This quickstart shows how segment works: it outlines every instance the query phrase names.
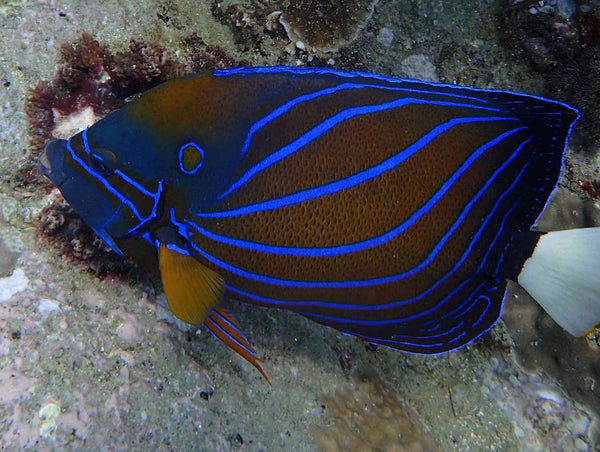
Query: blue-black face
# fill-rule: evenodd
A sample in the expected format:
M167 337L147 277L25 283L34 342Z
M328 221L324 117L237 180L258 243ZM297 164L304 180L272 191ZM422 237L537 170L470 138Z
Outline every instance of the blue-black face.
M118 154L108 147L90 147L87 137L88 129L67 140L58 140L48 143L40 159L40 169L59 189L65 198L83 220L116 252L121 253L113 239L142 234L149 224L160 216L159 208L163 191L163 181L159 180L150 187L145 187L124 171L120 164Z

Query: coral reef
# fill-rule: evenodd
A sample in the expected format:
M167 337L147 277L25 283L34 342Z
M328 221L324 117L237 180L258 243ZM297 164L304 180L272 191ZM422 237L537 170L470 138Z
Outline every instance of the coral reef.
M282 40L285 36L278 22L280 11L276 12L272 11L277 8L266 1L256 0L251 0L249 4L245 5L240 3L226 4L221 1L217 0L212 3L212 15L222 23L230 26L234 33L236 41L242 51L260 47L265 37L265 31Z
M505 38L509 45L526 55L532 69L543 74L547 82L546 91L547 96L572 104L582 112L581 127L592 141L598 142L600 138L600 114L597 107L600 102L600 1L593 0L588 2L551 2L523 1L509 5L500 13L499 18Z
M59 255L72 265L78 265L88 271L101 277L108 274L139 279L145 274L134 264L127 260L118 257L94 232L87 224L83 222L61 196L56 189L51 194L53 200L39 212L39 222L38 237L40 241L53 247Z
M350 452L376 452L380 451L397 452L434 452L440 449L426 429L418 419L414 410L398 399L393 390L377 377L373 376L356 383L356 388L339 389L334 395L327 398L325 408L333 417L333 426L316 428L314 432L315 441L322 450L329 452L345 451Z
M597 328L587 335L587 340L571 336L554 323L548 315L528 295L523 289L517 287L512 289L514 295L508 299L502 318L510 329L514 352L525 373L533 375L540 374L539 369L544 369L544 373L553 377L554 381L559 381L564 391L580 403L592 407L597 413L600 409L600 394L596 389L600 376L600 348L598 342L600 330Z
M587 451L598 450L598 428L596 415L592 414L582 405L570 399L562 387L540 370L541 363L536 360L530 363L531 367L529 372L513 367L506 355L498 355L490 360L490 369L481 375L482 391L500 407L512 421L515 435L519 440L520 450L531 451ZM581 369L562 370L568 374L568 378L576 377ZM594 389L592 379L585 390L588 396ZM560 360L568 361L566 357L571 350L562 350ZM536 358L547 359L551 357L538 350ZM592 401L587 397L586 404Z
M356 0L334 1L309 0L311 1L292 1L289 7L284 10L279 19L280 23L284 26L289 38L297 47L310 53L328 53L336 51L342 46L354 40L357 36L359 31L371 16L378 0Z
M302 0L282 1L249 0L244 3L229 3L218 1L213 2L213 15L221 21L231 27L242 50L253 48L261 49L266 33L275 40L275 45L292 53L299 51L299 57L310 62L314 56L329 60L332 53L354 41L373 13L377 0L346 0L342 1Z

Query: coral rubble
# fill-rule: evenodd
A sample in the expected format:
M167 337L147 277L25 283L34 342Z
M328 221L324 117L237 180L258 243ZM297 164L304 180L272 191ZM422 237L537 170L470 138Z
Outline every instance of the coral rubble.
M337 50L342 46L354 40L357 36L359 31L371 16L377 0L360 0L330 1L312 0L310 1L293 1L288 8L284 10L279 19L289 37L296 46L305 47L307 51L329 53Z
M284 47L283 42L292 43L285 47L290 54L297 50L310 57L315 56L326 59L332 54L356 39L360 31L371 17L378 0L345 0L341 1L325 0L297 0L285 1L281 0L269 2L262 0L249 0L244 3L225 4L225 2L215 1L213 5L213 15L222 22L230 25L240 46L244 50L254 47L260 48L266 34L271 35L283 51Z

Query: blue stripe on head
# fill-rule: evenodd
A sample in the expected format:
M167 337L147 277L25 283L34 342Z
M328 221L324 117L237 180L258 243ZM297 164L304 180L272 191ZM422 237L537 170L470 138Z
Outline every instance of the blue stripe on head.
M132 234L157 217L157 210L164 188L162 179L158 181L156 192L150 191L117 168L112 175L118 177L125 183L130 186L141 195L152 199L153 205L149 214L145 216L140 213L134 201L132 201L117 189L113 187L106 177L95 172L81 158L77 156L71 145L71 138L67 143L67 148L73 160L77 162L80 168L97 181L110 193L114 196L120 199L121 205L109 219L104 224L101 228L106 228L116 217L117 213L122 210L123 206L127 206L136 218L138 224L125 231L121 231L120 236ZM81 133L85 153L90 156L91 152L87 136L89 128Z

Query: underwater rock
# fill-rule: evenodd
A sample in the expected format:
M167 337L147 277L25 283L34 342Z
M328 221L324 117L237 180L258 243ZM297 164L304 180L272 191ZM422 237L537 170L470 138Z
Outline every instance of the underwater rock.
M12 271L16 262L17 255L13 253L5 243L0 238L0 277L8 276Z
M290 40L299 48L303 48L309 53L330 53L351 42L357 37L359 31L370 18L373 12L378 0L347 0L341 1L325 0L312 0L304 1L294 0L283 12L279 18Z
M326 408L333 417L333 425L329 427L321 427L314 430L314 437L319 449L328 452L369 452L386 451L403 452L440 451L439 447L418 418L415 412L397 397L393 390L377 377L371 377L366 380L357 382L355 389L340 389L333 395L326 398Z
M0 280L0 303L6 302L14 295L22 291L27 287L29 280L21 268L17 268L10 277L2 278Z
M558 99L579 109L582 115L577 129L586 131L591 142L600 142L600 111L597 107L600 102L600 0L591 0L574 11L572 1L554 2L527 2L514 3L504 9L499 16L504 37L510 45L526 55L532 68L543 75L547 82L546 95L551 98Z
M44 244L50 245L64 259L71 264L82 266L86 270L101 277L109 273L124 276L132 276L137 267L125 259L117 258L116 254L96 235L92 229L79 218L75 212L58 193L55 193L53 201L41 210L38 216L38 238Z

